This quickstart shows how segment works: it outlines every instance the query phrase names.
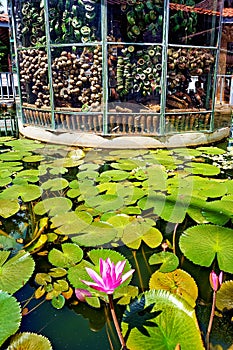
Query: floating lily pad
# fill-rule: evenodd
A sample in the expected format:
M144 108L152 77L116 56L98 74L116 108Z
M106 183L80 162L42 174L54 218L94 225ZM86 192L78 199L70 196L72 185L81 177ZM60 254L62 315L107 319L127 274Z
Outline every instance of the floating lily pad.
M85 170L87 171L82 171L77 174L77 178L81 180L86 179L96 179L99 175L100 174L96 171L92 170Z
M116 239L118 231L110 224L105 222L97 221L98 222L93 222L92 224L85 228L81 230L79 230L80 234L71 238L73 242L74 242L81 246L90 247L102 246L108 244L112 242Z
M74 265L80 261L83 257L83 252L81 248L78 245L70 243L65 243L61 245L62 251L58 250L59 249L53 248L49 253L48 258L49 262L55 266L66 267L70 267Z
M68 172L68 169L63 167L54 167L50 169L49 172L49 173L53 175L57 175L62 174L62 175Z
M12 178L10 177L3 177L5 178L0 178L0 187L4 187L11 183L12 182Z
M123 214L114 214L116 215L111 215L110 218L107 219L107 222L114 226L114 227L118 232L118 236L119 238L122 237L125 227L127 226L132 219L130 216Z
M15 161L20 160L25 156L30 156L31 154L32 153L28 152L21 150L23 151L10 151L0 154L0 160L7 161Z
M66 179L62 178L53 178L55 179L50 179L45 182L42 183L41 187L45 190L56 191L60 191L68 187L69 183Z
M44 148L44 144L41 143L33 140L22 138L24 139L18 139L11 141L7 142L7 146L8 145L12 147L16 150L33 151L42 148Z
M39 334L26 332L22 332L24 333L19 333L13 336L11 340L10 345L7 349L8 350L13 350L21 349L34 350L38 349L43 350L52 350L52 347L50 341L46 337Z
M124 149L124 151L123 153L121 148L120 150L116 150L112 151L109 152L109 155L121 158L137 158L135 157L146 155L144 154L148 153L148 150L138 149L132 149L134 150L128 149Z
M92 217L89 213L85 212L81 212L77 211L77 212L72 211L70 212L61 212L52 218L51 217L51 221L52 223L51 228L55 228L55 232L60 234L67 235L77 234L80 232L84 232L85 228L89 226L91 223L93 218Z
M193 278L185 271L180 269L176 269L175 271L164 273L157 270L156 272L152 274L149 284L150 289L162 290L166 290L174 294L178 295L194 308L196 304L196 300L198 295L198 289L196 284Z
M63 197L56 197L52 198L49 198L37 203L34 208L34 213L38 215L43 215L47 213L51 216L59 215L59 214L68 212L72 207L72 202L70 199Z
M34 183L39 181L39 176L40 174L38 170L36 169L32 169L28 170L25 170L18 172L16 178L14 179L17 179L19 178L27 180L28 182L32 182ZM15 184L15 180L14 181Z
M118 209L122 207L124 203L123 198L116 195L103 194L98 196L86 198L86 200L85 204L90 207L94 207L97 211L101 212L105 212L114 210Z
M99 180L102 182L107 180L108 181L122 181L128 178L129 177L129 173L125 171L121 170L109 170L100 174Z
M178 258L174 253L164 251L159 253L155 253L149 257L149 264L152 265L157 264L161 264L159 271L164 273L166 272L170 272L174 270L178 267L179 263L179 259Z
M199 148L198 146L197 151L199 151L203 153L213 155L217 155L226 153L226 151L224 151L224 150L217 147L213 147L209 146L208 147L204 146L200 147Z
M141 295L132 302L127 308L123 316L122 322L121 324L124 337L127 333L127 346L129 349L140 350L142 349L147 350L155 349L166 350L174 350L179 343L181 349L190 350L204 350L204 348L193 310L184 300L166 291L158 291L152 290Z
M203 225L194 226L187 229L184 232L181 236L179 245L181 250L186 257L194 263L203 266L210 267L216 257L220 269L226 272L233 273L233 231L232 229L210 224L201 224Z
M64 296L60 294L61 295L56 296L58 297L53 297L51 302L53 307L56 309L62 309L65 304L65 300Z
M230 219L231 218L233 218L233 201L217 200L206 203L202 211L203 216L210 222L215 224L222 225L226 224Z
M42 190L39 186L32 184L28 184L24 183L22 184L15 184L12 186L7 188L0 194L0 198L3 199L16 199L20 197L21 197L24 202L29 202L39 198L41 195L43 191Z
M32 163L37 162L35 163L40 162L43 160L44 160L44 156L38 155L30 155L32 156L27 156L22 159L24 161L22 162Z
M216 166L210 164L204 163L188 162L190 163L186 163L186 167L190 167L185 169L188 170L192 173L195 174L199 174L207 176L214 176L219 174L220 173L220 169Z
M0 291L0 346L12 335L19 329L20 324L22 316L21 315L21 310L20 305L17 301L16 298L10 295L3 291Z
M118 162L111 163L111 167L115 169L123 170L128 171L132 171L137 168L140 167L142 167L146 165L146 162L141 160L135 159L131 159L127 158L125 159L119 159Z
M0 281L0 290L2 290L12 294L18 290L26 283L33 273L35 264L33 259L30 254L23 251L19 252L11 258L9 259L10 252L0 251L0 264L1 268Z
M57 167L62 168L60 167L67 168L74 167L78 166L84 162L82 159L70 158L60 158L58 159L57 159L50 164L53 167Z
M18 200L10 199L1 199L0 197L0 216L4 218L7 218L13 215L19 211L20 207Z
M219 289L217 293L216 304L217 308L222 311L231 310L233 309L233 297L232 299L233 291L233 281L231 280L229 281L227 281L222 284L220 290Z
M135 219L127 225L125 226L124 231L122 238L123 243L127 245L129 247L134 249L138 249L140 246L142 241L144 241L149 247L154 248L160 245L163 237L160 231L156 228L150 225L144 221L140 221L140 220Z

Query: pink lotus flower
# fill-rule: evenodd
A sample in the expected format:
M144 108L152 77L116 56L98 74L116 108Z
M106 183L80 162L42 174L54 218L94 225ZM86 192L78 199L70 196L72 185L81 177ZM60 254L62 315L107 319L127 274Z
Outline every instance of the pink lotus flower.
M100 275L97 274L93 269L86 267L87 272L94 282L84 281L86 280L80 280L85 284L94 289L108 294L113 294L115 289L118 287L131 276L134 271L133 269L122 275L126 262L125 260L117 262L116 266L108 257L106 260L101 259L101 257L99 261L100 267Z
M220 287L222 283L223 276L223 272L221 271L219 275L219 276L215 273L216 272L212 270L210 274L210 283L212 288L216 293Z

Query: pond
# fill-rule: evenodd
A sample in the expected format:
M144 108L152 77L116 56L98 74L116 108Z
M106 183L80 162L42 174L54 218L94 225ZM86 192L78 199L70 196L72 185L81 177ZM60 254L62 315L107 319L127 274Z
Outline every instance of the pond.
M24 348L32 349L33 343L41 341L40 349L72 350L77 349L96 349L117 350L122 347L110 312L112 295L115 312L128 348L134 350L142 348L167 350L233 349L233 231L232 227L233 207L233 164L231 152L226 151L225 145L191 148L144 150L122 150L80 149L58 145L50 145L26 139L15 139L11 137L0 137L0 144L0 249L0 326L0 346L9 350ZM116 271L120 271L119 279L109 284ZM99 287L104 280L108 282L108 286ZM103 276L101 281L96 274ZM35 338L27 333L32 332Z

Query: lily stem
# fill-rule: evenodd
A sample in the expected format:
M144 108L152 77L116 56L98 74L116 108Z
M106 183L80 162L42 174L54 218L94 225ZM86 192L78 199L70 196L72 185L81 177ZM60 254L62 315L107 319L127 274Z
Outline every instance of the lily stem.
M213 292L212 306L209 322L207 331L205 341L206 339L206 349L209 350L210 348L210 335L212 327L215 311L216 297L216 291Z
M118 320L116 316L115 309L114 310L113 296L110 294L108 294L109 304L112 317L117 333L122 347L122 350L128 350L119 325Z

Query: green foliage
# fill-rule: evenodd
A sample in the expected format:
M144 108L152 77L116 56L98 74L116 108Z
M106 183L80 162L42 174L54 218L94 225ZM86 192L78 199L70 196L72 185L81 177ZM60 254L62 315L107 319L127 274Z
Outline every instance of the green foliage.
M15 297L14 297L3 291L0 291L0 347L5 341L5 340L15 333L19 328L21 319L21 317L22 319L20 306Z

